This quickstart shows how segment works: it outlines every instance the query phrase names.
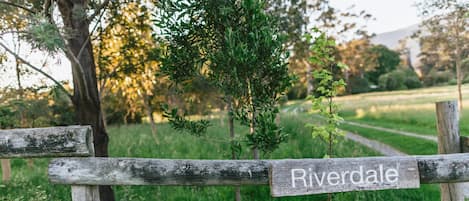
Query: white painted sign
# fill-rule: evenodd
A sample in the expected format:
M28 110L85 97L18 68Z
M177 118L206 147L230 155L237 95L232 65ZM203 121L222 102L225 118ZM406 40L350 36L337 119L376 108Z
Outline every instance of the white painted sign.
M399 189L406 188L419 188L420 184L419 179L418 167L416 159L411 157L368 157L366 158L351 158L329 159L297 159L281 160L273 162L269 173L271 189L271 193L273 197L315 194L352 191L365 190Z

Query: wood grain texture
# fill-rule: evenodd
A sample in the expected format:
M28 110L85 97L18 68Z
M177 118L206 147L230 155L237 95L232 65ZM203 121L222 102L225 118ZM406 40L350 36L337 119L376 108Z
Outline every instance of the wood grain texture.
M92 134L92 130L90 126L70 126L66 127L58 127L42 128L22 129L0 130L0 158L39 157L56 157L79 156L92 156L94 152Z
M53 159L49 165L49 179L52 183L61 184L79 184L98 185L265 185L269 184L268 171L272 162L277 160L182 160L160 159L130 158L60 158ZM420 183L461 182L469 181L469 154L448 154L444 155L415 156L418 163Z
M291 196L328 193L373 190L395 189L420 188L418 168L416 159L412 157L367 157L365 158L345 158L323 159L296 159L272 161L272 167L270 171L270 186L272 197Z
M243 184L256 185L268 183L268 162L259 160L254 161L246 160L180 160L158 159L130 158L60 158L52 160L49 166L49 179L52 183L65 184L109 185L236 185Z
M92 186L74 185L76 186L71 186L72 201L100 201L99 190L98 186Z
M457 101L447 101L436 103L436 111L438 135L438 154L444 154L459 153L462 151L461 146L459 130L459 116L458 105ZM440 184L441 201L464 201L464 185L459 183L452 183L450 184Z

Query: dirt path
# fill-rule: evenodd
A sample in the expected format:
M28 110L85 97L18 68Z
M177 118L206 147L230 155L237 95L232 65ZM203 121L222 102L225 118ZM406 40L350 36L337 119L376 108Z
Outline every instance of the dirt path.
M368 139L359 135L350 132L346 132L345 138L361 144L378 152L385 156L403 156L408 155L390 146L380 142L373 140Z
M409 132L392 129L375 126L370 125L361 123L347 121L343 121L343 123L356 126L378 130L388 132L394 134L402 135L412 137L424 139L429 140L435 142L437 142L437 137L433 136L428 136L426 135Z

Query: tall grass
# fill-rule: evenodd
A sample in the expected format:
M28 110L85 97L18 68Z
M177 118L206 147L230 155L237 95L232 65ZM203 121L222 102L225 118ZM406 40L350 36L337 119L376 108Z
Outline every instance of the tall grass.
M110 142L110 157L176 158L181 159L230 159L230 153L228 138L228 127L222 124L220 120L212 120L213 126L209 128L207 134L202 137L196 137L183 133L173 131L167 123L158 124L158 137L161 144L156 145L152 138L150 126L143 125L114 126L109 128ZM47 180L47 166L49 159L36 159L34 168L30 170L24 160L16 158L13 162L13 179L11 184L0 184L0 200L23 200L28 201L70 200L70 187L63 185L50 185ZM164 186L115 186L115 191L118 200L151 200L174 201L209 201L234 200L233 188L224 186L220 187ZM319 158L324 157L326 144L316 139L312 139L309 129L305 127L306 123L314 121L306 115L296 115L292 116L282 116L281 121L286 132L290 133L290 137L287 143L282 144L275 152L263 156L264 159L296 158ZM434 185L423 185L421 189L407 190L393 190L362 192L354 192L334 194L334 201L362 200L391 201L396 200L439 200L439 191ZM278 200L298 201L303 200L325 200L327 196L321 195L278 198L271 198L269 186L242 186L241 191L243 200L255 201ZM376 156L377 153L365 147L342 139L336 146L336 157ZM248 147L244 146L241 155L241 159L250 159L251 154ZM236 134L240 136L248 133L248 129L237 125Z

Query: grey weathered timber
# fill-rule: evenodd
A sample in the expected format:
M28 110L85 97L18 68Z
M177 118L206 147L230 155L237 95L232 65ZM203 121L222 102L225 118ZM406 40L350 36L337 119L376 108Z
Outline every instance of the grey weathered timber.
M72 201L100 201L99 190L98 186L90 186L76 185L71 187L72 199Z
M462 149L461 148L459 129L459 118L458 105L457 101L448 101L444 102L440 102L436 103L436 109L438 136L438 153L443 154L460 153ZM457 183L453 183L451 184L440 184L441 201L464 201L464 185Z
M274 160L181 160L159 159L131 158L60 158L53 159L49 165L49 180L53 183L59 184L118 185L264 185L269 184L268 171L271 164ZM418 163L420 182L423 183L462 182L469 181L469 154L448 154L442 155L415 156Z
M274 197L303 195L342 192L355 191L393 189L420 188L417 160L412 157L367 157L365 158L345 158L323 159L295 159L272 161L272 166L270 170L270 183L271 195Z
M55 157L78 156L92 156L94 152L92 134L92 130L90 126L69 126L67 127L33 128L27 129L0 130L0 158L32 157Z
M65 184L109 185L238 185L245 184L256 185L268 183L268 162L260 160L183 160L157 159L131 158L60 158L52 160L49 166L49 179L52 183Z

